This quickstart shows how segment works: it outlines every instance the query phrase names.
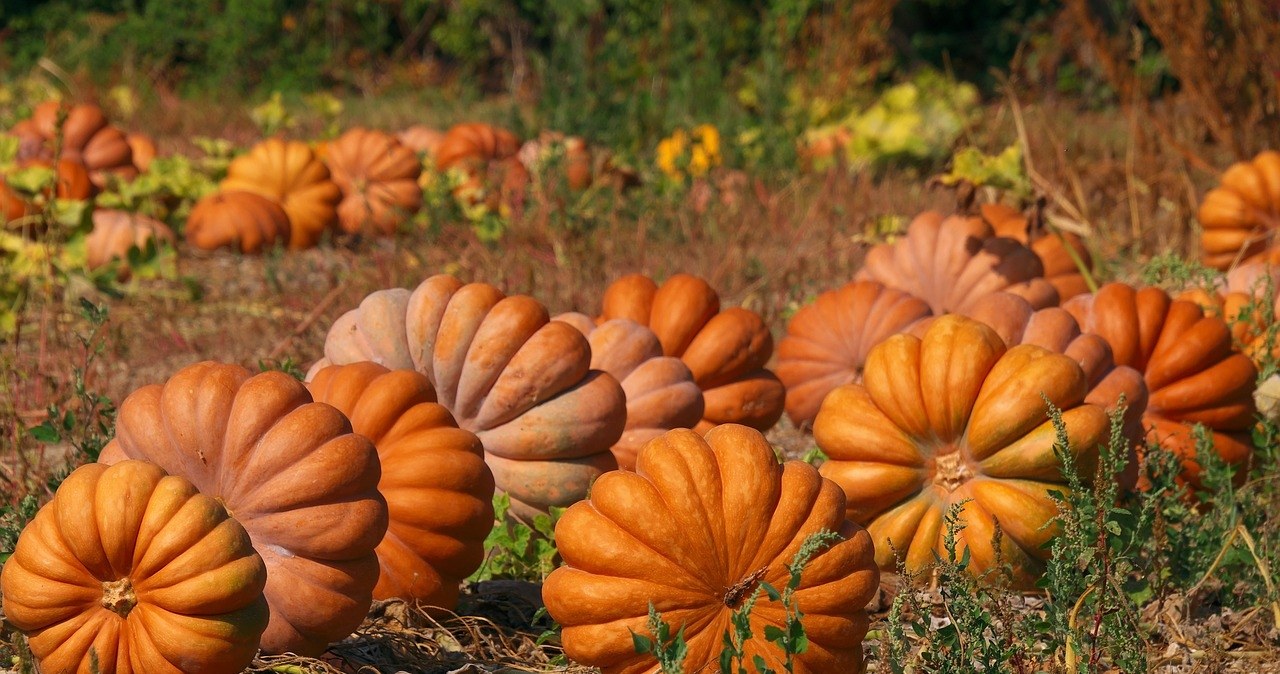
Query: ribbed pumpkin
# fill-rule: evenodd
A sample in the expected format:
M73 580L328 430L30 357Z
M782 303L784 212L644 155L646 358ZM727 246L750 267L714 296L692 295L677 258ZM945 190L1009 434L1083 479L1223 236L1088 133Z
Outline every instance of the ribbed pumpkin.
M855 281L837 289L824 292L794 315L788 324L786 337L779 343L776 373L786 388L786 413L797 426L812 424L826 395L838 386L859 381L870 348L932 314L928 304L916 297L873 281Z
M31 650L44 674L70 674L90 671L92 650L101 674L235 674L251 663L269 618L263 592L268 572L242 526L214 499L197 491L187 479L167 475L157 466L143 461L126 461L111 467L93 463L76 468L59 487L54 497L23 530L0 576L6 622L27 634Z
M145 459L189 480L203 493L219 500L244 527L267 567L266 597L272 614L260 645L265 652L319 655L330 642L346 637L364 620L380 570L374 551L387 529L387 504L378 490L380 471L377 452L369 440L352 432L348 419L330 405L315 403L303 384L280 371L253 375L242 367L204 361L182 369L163 385L148 385L132 393L119 408L116 437L103 451L99 460L110 465L126 459Z
M571 324L588 338L592 354L591 367L609 374L620 382L626 398L626 426L622 436L611 450L621 468L633 471L638 451L648 441L674 428L693 428L702 419L704 405L702 393L688 368L680 359L664 356L657 336L649 329L628 319L613 319L597 326L591 318L582 313L567 313L553 318Z
M436 151L444 137L443 133L433 128L422 125L413 125L403 130L396 135L400 142L414 152L423 155L430 160L430 165L435 166L434 158Z
M1115 282L1101 287L1098 293L1078 296L1063 305L1077 320L1083 330L1097 334L1110 344L1115 362L1142 371L1150 395L1143 421L1149 430L1146 438L1183 458L1183 477L1197 485L1200 468L1195 459L1195 445L1191 424L1201 423L1212 430L1216 451L1229 465L1246 466L1252 454L1249 433L1255 422L1253 394L1257 372L1249 357L1232 349L1232 332L1221 318L1206 316L1200 306L1190 301L1174 300L1160 288L1137 288Z
M288 242L290 249L299 250L314 247L325 233L333 229L337 223L337 206L342 197L340 189L330 178L329 170L306 143L270 138L254 146L249 152L234 159L229 166L227 176L221 183L221 191L248 191L270 198L280 204L288 215L291 233Z
M46 190L43 197L47 200L50 196L67 200L86 200L92 196L93 188L87 172L80 163L66 159L61 159L56 163L55 180L51 190ZM39 213L37 206L9 187L0 178L0 215L5 223ZM17 167L22 168L39 167L52 168L53 164L45 160L33 159L20 161Z
M1228 324L1238 347L1257 361L1265 357L1269 327L1265 320L1263 301L1270 291L1273 301L1271 312L1274 320L1280 307L1280 267L1255 262L1237 266L1227 272L1214 293L1199 289L1189 290L1179 294L1176 298L1197 303L1210 315L1222 317ZM1272 344L1273 353L1280 356L1280 344Z
M875 246L868 252L864 267L855 278L859 280L873 280L924 299L935 314L962 312L973 302L990 293L1004 291L1022 296L1038 308L1058 304L1058 295L1054 286L1044 279L1044 267L1035 252L1013 239L997 236L990 225L978 218L946 216L934 211L928 211L916 217L901 238L894 242Z
M944 551L942 518L950 506L971 499L962 509L959 545L969 550L971 574L980 575L994 569L998 558L1011 566L1017 586L1029 587L1041 573L1049 552L1041 547L1057 532L1050 524L1059 512L1049 491L1067 489L1054 448L1055 435L1042 395L1062 410L1077 468L1085 479L1092 477L1102 444L1109 439L1109 418L1102 406L1085 403L1089 382L1081 366L1069 357L1029 344L1007 348L996 331L981 323L955 314L938 318L921 338L907 334L895 335L870 351L861 383L842 386L827 396L814 424L814 438L829 458L820 472L840 485L848 498L848 518L867 527L875 543L877 561L883 569L894 569L896 549L910 571L924 570ZM992 543L997 521L1003 533L999 556Z
M1197 217L1203 228L1201 236L1201 260L1206 265L1224 271L1238 261L1246 261L1263 255L1273 241L1276 230L1280 228L1280 152L1264 151L1251 160L1234 164L1222 174L1219 186L1207 193L1198 210Z
M705 409L702 420L697 427L701 432L722 423L740 423L763 431L773 426L781 416L785 401L785 389L774 373L764 367L772 355L773 343L769 329L755 312L737 307L721 311L719 295L705 280L688 274L675 274L659 286L646 276L634 274L620 278L605 290L601 322L617 318L625 318L649 327L657 335L665 356L681 357L703 391Z
M86 238L87 264L90 269L96 269L115 259L127 261L128 252L132 247L145 248L150 241L174 245L176 241L172 230L162 222L146 216L121 210L105 209L95 209L92 214L93 229ZM127 277L129 273L127 263L120 270L121 277Z
M458 167L469 172L479 165L512 157L516 154L520 147L519 139L507 130L484 123L462 123L450 128L441 139L435 151L436 169L442 171Z
M94 186L101 189L107 185L108 174L115 174L125 178L137 176L137 168L133 165L132 151L123 131L111 124L101 109L93 105L72 105L55 101L47 101L36 106L31 117L31 125L20 128L36 135L25 140L29 146L39 147L35 154L41 159L52 160L54 147L60 147L60 158L77 162L84 166ZM59 137L58 118L61 112L66 114Z
M157 149L152 137L142 133L129 133L126 138L132 154L132 161L138 172L144 172L148 170L151 163L157 155Z
M1021 213L1005 205L988 203L980 206L981 217L992 226L997 236L1011 238L1031 248L1042 262L1045 277L1058 291L1059 299L1063 301L1077 295L1089 292L1089 288L1074 258L1073 253L1086 268L1092 269L1092 260L1089 250L1077 235L1067 232L1053 232L1041 227L1032 227L1027 218Z
M497 486L511 497L514 513L528 517L551 506L566 506L584 497L593 479L617 466L609 448L619 440L626 422L626 401L621 385L609 374L591 369L591 350L586 338L569 324L550 320L546 309L530 296L506 296L491 284L465 283L445 274L424 280L414 291L399 289L376 291L333 323L325 342L325 357L311 369L314 373L324 366L370 360L393 369L414 369L430 379L440 401L463 428L479 435Z
M846 520L844 498L839 488L802 461L779 465L771 447L758 431L734 424L712 429L704 438L690 430L676 429L649 442L639 454L636 472L616 471L600 478L587 501L571 506L556 526L556 543L565 563L544 582L543 597L549 613L561 625L565 652L576 662L601 668L605 674L659 671L653 656L635 653L631 634L650 635L646 617L651 604L675 630L682 629L688 651L683 666L689 672L716 671L731 613L765 582L781 590L789 579L788 567L807 538L825 530L843 538L810 558L795 597L806 631L809 649L795 657L795 672L865 672L862 643L869 624L864 608L880 584L871 540L865 530ZM767 626L786 630L785 608L762 592L750 615L753 638L745 642L746 664L760 656L773 671L784 671L782 649L762 637Z
M456 608L460 582L478 568L484 556L484 541L493 525L494 477L484 461L482 444L474 434L458 428L446 408L435 403L435 393L426 377L412 370L390 370L370 361L329 367L320 370L307 385L317 402L329 403L349 417L353 430L375 442L382 469L379 490L387 500L389 519L387 533L376 549L381 570L373 595L376 600L398 597L448 609Z
M191 210L185 230L186 240L194 247L206 250L228 247L250 254L260 253L279 244L288 244L291 232L288 215L275 201L252 192L238 191L224 191L210 194L199 200Z
M338 220L342 231L353 234L364 232L384 236L392 236L399 225L421 207L422 191L417 182L421 171L421 165L415 153L388 134L357 127L349 130L329 145L326 160L334 181L344 195L338 206Z

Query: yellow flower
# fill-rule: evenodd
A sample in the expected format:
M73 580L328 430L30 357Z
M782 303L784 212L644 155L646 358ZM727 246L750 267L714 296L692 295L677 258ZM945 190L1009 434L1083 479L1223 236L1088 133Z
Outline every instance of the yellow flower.
M715 126L708 124L702 124L694 129L694 135L698 140L700 146L705 149L707 154L711 159L714 165L719 165L720 161L720 136L718 130Z
M677 130L669 137L660 141L656 150L656 164L663 173L672 178L682 178L683 174L679 167L679 159L684 155L688 142L688 137L684 130Z
M692 149L691 158L689 164L689 172L694 178L704 176L712 166L712 156L703 146L697 145Z

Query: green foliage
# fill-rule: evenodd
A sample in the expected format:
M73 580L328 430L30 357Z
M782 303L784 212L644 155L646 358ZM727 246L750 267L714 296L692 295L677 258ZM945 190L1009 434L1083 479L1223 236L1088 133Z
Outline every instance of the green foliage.
M846 148L849 164L854 167L879 166L892 162L909 163L924 163L936 161L947 155L956 141L972 122L977 111L978 91L973 85L952 80L936 72L924 70L908 81L889 88L869 107L848 117L843 123L850 131L850 140Z
M17 504L12 506L8 505L0 506L0 566L7 562L16 547L17 540L23 529L35 516L39 508L39 502L34 494L27 494L21 498Z
M684 625L672 636L670 625L663 620L651 602L648 609L648 625L652 638L632 632L633 646L637 654L653 654L659 665L659 671L663 674L683 674L683 664L688 650L684 635Z
M939 182L952 187L963 183L978 188L987 188L1007 195L1020 202L1028 200L1032 197L1032 186L1025 167L1021 146L1015 143L996 155L988 155L973 147L964 147L953 154L950 171L939 176Z
M485 540L486 557L483 565L467 580L474 582L496 579L511 579L541 582L555 568L557 553L555 545L555 525L565 508L551 507L549 514L540 514L534 517L531 526L510 515L510 497L504 493L496 493L493 500L496 524Z
M1141 273L1142 284L1160 286L1174 291L1192 288L1201 288L1213 292L1222 274L1195 261L1186 259L1174 251L1166 251L1153 256L1144 266Z

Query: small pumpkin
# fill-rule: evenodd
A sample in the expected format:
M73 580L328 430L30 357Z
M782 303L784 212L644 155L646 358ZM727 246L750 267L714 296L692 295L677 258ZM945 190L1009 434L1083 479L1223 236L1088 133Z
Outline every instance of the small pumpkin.
M423 194L417 182L422 169L416 154L389 134L357 127L349 130L329 145L326 161L336 183L344 196L338 207L339 225L344 232L351 234L367 232L383 236L392 236L399 225L420 208Z
M591 351L587 339L569 324L551 320L544 306L524 295L506 296L494 286L482 283L465 284L450 275L437 275L424 280L415 290L399 289L376 291L334 322L325 341L325 358L312 367L312 373L329 364L372 361L393 369L413 369L427 376L439 399L463 428L479 435L498 488L511 496L513 514L530 517L552 506L566 506L584 497L594 478L618 466L609 449L619 440L626 422L625 392L611 374L591 369Z
M145 248L151 241L172 246L176 243L175 235L167 225L153 218L121 210L107 209L95 209L92 215L93 228L85 241L87 253L87 264L90 269L96 269L113 260L127 260L129 250L134 247ZM126 263L120 270L121 278L127 278L130 272Z
M880 585L868 533L845 518L844 498L839 488L802 461L779 464L770 445L758 431L735 424L713 428L704 438L691 430L675 429L647 443L638 456L636 472L615 471L599 478L588 499L571 507L556 525L556 543L565 563L544 581L543 598L549 613L562 627L562 641L567 655L579 663L599 667L605 674L659 672L654 656L636 652L631 634L648 635L647 616L652 605L674 629L682 629L687 649L685 671L716 670L732 612L765 583L783 589L789 580L788 566L808 538L823 531L838 534L840 541L822 548L808 560L795 596L810 647L795 657L794 672L865 672L862 643L869 622L864 608ZM749 616L753 635L764 635L769 628L786 630L787 609L761 592ZM784 671L785 656L774 642L758 637L745 641L745 663L760 657L774 671Z
M125 138L131 150L133 163L139 173L146 172L149 168L151 163L158 153L154 140L145 133L129 133Z
M653 331L628 319L615 319L596 326L592 318L580 313L567 313L553 318L572 325L588 338L592 355L590 368L608 373L620 382L626 398L626 425L620 439L610 448L621 469L634 470L637 453L648 441L674 428L692 428L702 419L704 405L702 393L687 366L677 358L663 356L661 345Z
M854 281L837 289L824 292L797 312L788 323L787 336L779 343L776 373L786 388L786 411L794 424L811 426L826 395L838 386L859 381L868 354L875 345L932 314L928 304L918 298L874 281Z
M496 126L482 123L461 123L450 128L441 139L435 151L436 168L441 172L457 166L468 172L473 172L477 166L515 156L520 147L519 139L511 132Z
M89 463L74 470L21 533L13 553L0 572L5 621L27 634L30 648L44 674L89 673L94 656L101 674L236 674L251 663L269 618L263 592L268 572L243 527L213 498L199 492L190 482L143 461L124 461L112 467Z
M1257 362L1266 357L1269 326L1268 319L1274 320L1280 307L1280 267L1258 262L1251 262L1234 267L1226 273L1213 293L1200 288L1183 291L1176 298L1194 302L1199 305L1209 314L1223 318L1231 328L1234 339L1239 348ZM1263 301L1269 292L1273 300L1268 317ZM1272 353L1280 356L1280 344L1272 344Z
M93 188L87 172L82 164L68 159L61 159L56 162L55 175L55 183L52 190L45 190L44 199L54 196L58 199L84 201L92 196ZM6 223L39 213L37 206L9 187L0 178L0 215ZM31 159L18 162L18 168L40 167L53 168L53 162L37 159Z
M474 434L458 428L446 408L435 403L435 393L426 377L412 370L390 370L370 361L322 368L307 385L316 401L330 404L349 417L354 431L370 439L378 450L382 471L378 489L387 500L389 519L387 533L376 550L380 567L379 580L373 591L374 599L402 598L445 609L456 608L461 581L479 568L484 556L484 541L495 521L492 503L494 484L492 473L485 464L481 442Z
M242 524L267 567L265 593L271 617L260 643L264 652L318 656L329 644L350 634L365 618L380 571L374 551L387 530L387 504L378 490L380 471L377 451L369 440L352 432L348 419L332 406L314 402L304 385L285 373L272 371L256 375L239 366L204 361L182 369L162 385L147 385L129 395L119 409L116 437L103 450L99 461L112 465L128 459L145 459L191 481L200 492L218 500Z
M413 125L403 130L396 135L400 142L414 152L423 156L430 160L430 165L435 166L434 158L436 151L445 135L436 129L423 125Z
M1062 306L1075 317L1083 331L1097 334L1109 343L1116 363L1141 371L1150 393L1143 423L1149 428L1147 439L1183 458L1183 478L1197 486L1199 473L1192 424L1201 423L1213 431L1215 450L1230 465L1245 467L1253 454L1249 435L1254 423L1255 406L1253 396L1257 371L1249 357L1233 349L1231 330L1221 318L1205 315L1201 307L1192 302L1173 299L1159 288L1138 288L1113 282L1100 288L1098 293L1074 297Z
M57 101L47 101L36 106L31 117L31 130L42 140L43 148L38 152L41 158L51 161L54 146L60 147L60 158L82 163L96 189L106 187L109 173L130 179L138 175L132 156L132 150L123 131L111 124L99 106L85 104L73 105ZM60 115L65 115L62 127L57 126Z
M625 318L646 326L656 334L666 356L678 357L687 365L704 394L704 416L696 429L703 431L722 423L740 423L763 431L773 426L784 412L785 387L775 374L764 367L772 355L773 343L769 329L759 315L745 308L735 307L721 311L719 295L705 280L688 274L675 274L660 286L644 275L634 274L617 279L605 292L600 322L618 318Z
M288 245L291 233L289 217L277 202L253 192L231 190L212 193L200 199L191 210L185 230L186 240L194 247L206 250L229 247L247 254L260 253L277 245Z
M979 576L995 569L998 559L1011 566L1015 585L1029 588L1042 573L1049 551L1042 546L1057 533L1058 508L1050 492L1066 490L1062 464L1054 449L1056 437L1044 398L1062 410L1076 466L1083 479L1091 479L1102 447L1109 440L1110 420L1103 406L1085 402L1089 382L1084 370L1071 358L1028 343L1007 348L999 335L985 324L953 314L937 318L923 335L896 334L874 348L868 356L861 383L841 386L825 398L814 425L814 440L829 457L820 473L840 485L848 499L848 517L866 527L875 542L876 558L882 569L896 568L895 549L911 572L923 571L944 551L942 518L951 506L963 503L958 547L970 556L969 572ZM1003 534L999 552L992 543L997 521Z
M972 303L992 292L1005 291L1022 296L1037 308L1058 305L1058 291L1044 277L1044 266L1035 252L1013 239L996 235L991 225L978 218L943 215L935 211L927 211L911 221L905 234L895 242L876 245L867 254L865 265L855 278L859 280L873 280L919 297L928 303L935 314L962 312Z
M519 149L518 156L521 164L532 173L552 161L561 173L566 186L571 190L580 191L589 187L593 180L593 157L590 149L583 138L576 136L567 136L558 132L544 131L535 139L528 141Z
M1077 257L1087 270L1092 268L1091 254L1081 238L1073 233L1049 231L1043 224L1033 224L1021 213L1003 204L987 203L980 207L981 217L992 226L997 236L1011 238L1031 248L1042 262L1045 278L1056 288L1061 302L1090 290L1076 261Z
M342 191L330 178L330 172L309 146L301 142L270 138L254 146L249 152L234 159L228 167L227 177L221 182L221 191L242 191L253 192L274 200L281 205L288 216L290 225L289 248L294 251L315 247L325 233L331 231L338 223L337 206L342 197Z
M1273 242L1276 230L1280 228L1280 151L1263 151L1251 160L1235 163L1222 174L1219 186L1207 193L1198 210L1197 217L1203 228L1201 236L1201 258L1204 265L1225 271L1238 261L1249 261L1266 255L1266 250Z

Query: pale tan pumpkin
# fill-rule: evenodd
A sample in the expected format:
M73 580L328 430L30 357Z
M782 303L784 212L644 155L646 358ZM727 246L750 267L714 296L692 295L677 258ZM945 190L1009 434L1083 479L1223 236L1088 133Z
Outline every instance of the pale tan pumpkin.
M1087 269L1092 269L1092 257L1083 240L1073 233L1048 230L1042 223L1035 226L1021 213L1005 205L988 203L981 206L980 211L982 218L991 225L998 236L1012 238L1031 248L1041 260L1044 268L1044 276L1057 290L1061 302L1090 290L1077 261Z
M120 278L127 278L130 274L127 260L129 249L136 247L143 250L152 240L158 245L174 246L176 237L170 228L162 222L136 213L110 209L95 209L92 215L93 229L86 238L87 264L90 269L96 269L113 260L126 260L120 269Z

